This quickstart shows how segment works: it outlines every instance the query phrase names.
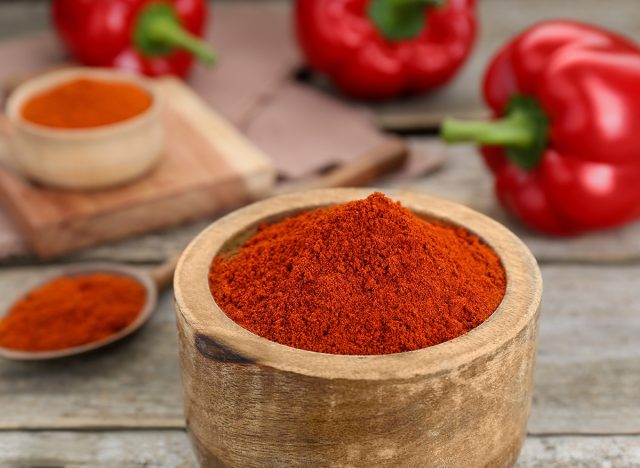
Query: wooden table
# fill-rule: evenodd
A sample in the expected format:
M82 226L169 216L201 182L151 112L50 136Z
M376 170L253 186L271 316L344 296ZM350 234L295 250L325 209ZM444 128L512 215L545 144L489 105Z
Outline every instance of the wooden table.
M430 137L416 137L411 143L433 151L447 151L448 163L438 174L401 184L401 188L428 192L460 201L504 221L524 238L540 261L545 283L534 399L527 441L517 465L523 467L572 466L640 466L640 295L640 223L617 231L567 240L552 240L523 231L503 214L492 197L491 180L471 146L446 149ZM119 345L83 357L50 363L0 362L0 466L193 466L194 461L184 432L172 297L171 291L162 295L157 313L141 332ZM476 78L491 51L510 34L541 18L556 16L572 17L597 22L640 39L640 18L636 0L603 1L579 0L572 2L512 0L481 0L483 32L475 55L456 83L441 94L394 106L396 110L453 106L465 102L478 102ZM0 302L6 301L17 288L68 261L96 259L151 266L178 251L208 222L203 222L94 249L52 265L42 265L28 258L4 265L0 271ZM40 2L22 2L0 7L0 31L6 25L29 24L30 11L40 15L44 7ZM384 188L396 188L398 183L380 182Z

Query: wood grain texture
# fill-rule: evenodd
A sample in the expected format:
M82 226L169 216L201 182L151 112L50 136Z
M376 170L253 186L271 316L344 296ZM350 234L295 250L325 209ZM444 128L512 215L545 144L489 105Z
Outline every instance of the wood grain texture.
M640 405L636 391L640 386L640 352L636 337L640 335L640 300L632 293L637 289L640 265L619 266L543 265L542 269L545 286L542 309L533 403L528 431L537 434L591 433L596 434L640 433ZM65 360L58 363L15 363L0 359L0 429L22 428L147 427L184 427L181 398L174 313L171 291L161 296L157 312L143 329L125 342L78 359ZM38 266L0 269L0 306L10 300L13 292L36 280L53 269Z
M196 468L196 463L186 435L182 430L141 430L137 431L125 430L109 432L70 432L66 431L52 432L45 431L31 432L0 432L0 466L8 468L21 468L36 466L75 468L93 466L108 468L118 468L124 466L132 468ZM595 437L591 436L561 437L527 437L515 468L599 468L606 466L613 468L628 468L640 465L640 436Z
M638 338L640 334L640 299L637 293L640 275L640 268L636 265L613 268L590 266L579 266L568 269L558 266L548 266L544 269L545 295L541 317L539 348L535 380L534 410L529 425L529 431L536 434L561 433L585 434L612 433L640 434L640 349Z
M518 468L600 468L604 467L619 468L627 468L640 466L640 436L632 436L600 437L589 436L562 436L558 437L529 437L526 441L516 466Z
M537 433L561 434L589 428L598 434L616 434L622 429L640 434L637 390L640 386L638 346L640 305L628 292L637 290L640 273L640 226L636 224L620 231L590 235L570 241L557 241L519 231L543 265L545 285L535 392L530 427ZM14 366L0 360L0 422L45 428L51 422L71 425L73 417L103 427L117 427L118 422L145 427L157 420L165 427L168 420L182 424L180 389L176 381L178 374L171 294L164 294L155 320L131 341L80 362L72 361L49 370L40 366ZM110 466L191 466L190 449L183 431L113 431L101 432L0 432L0 465L13 468L37 465L54 466ZM460 76L446 89L417 100L394 105L391 110L426 110L478 102L478 79L493 48L526 25L545 17L569 17L597 23L640 38L640 17L637 13L637 0L616 0L614 9L608 1L592 0L561 2L555 0L483 0L479 3L482 24L479 44ZM528 437L517 465L522 468L627 467L640 466L640 436L572 436ZM470 146L446 150L450 161L437 175L409 183L393 181L394 185L452 197L505 220L491 193L491 181ZM204 221L89 250L76 258L158 263L179 250L209 222ZM46 25L47 2L30 1L2 4L0 36L34 27L34 11L40 25ZM44 269L38 265L21 268L4 268L0 273L0 300L25 282L37 278ZM48 36L38 47L39 52L25 56L38 65L56 48ZM415 138L411 143L424 148L434 147L430 138ZM16 46L14 55L3 63L21 63L23 52ZM215 4L214 16L224 5L222 0ZM222 19L221 14L214 19L214 29ZM257 2L247 6L257 9Z
M497 203L493 191L493 181L474 148L470 146L460 146L448 148L430 138L414 138L411 143L416 150L445 155L446 164L436 172L427 176L414 179L394 179L379 181L380 186L427 193L459 202L488 215L505 225L520 237L531 250L540 263L587 263L602 264L640 261L640 221L620 229L593 233L578 237L565 239L546 237L525 229L516 221L507 215ZM183 249L187 244L209 221L200 221L195 223L97 247L73 257L74 260L115 260L139 262L160 262Z
M507 274L507 288L503 301L490 318L471 332L446 343L413 352L375 356L330 355L291 348L260 338L232 322L211 299L208 278L211 261L222 250L235 248L261 224L301 211L365 198L373 189L327 189L288 194L266 200L237 211L206 228L185 250L177 267L174 281L186 421L199 461L206 467L241 466L442 466L512 466L524 439L531 398L539 306L542 286L537 264L525 246L506 229L486 217L454 203L412 193L394 192L389 195L420 216L437 217L465 227L478 234L498 253Z
M8 468L44 467L55 468L61 467L70 468L90 467L113 468L154 468L196 468L195 460L184 431L175 430L167 431L148 431L84 432L0 432L0 466Z
M139 332L121 342L86 355L49 362L16 362L0 360L0 406L3 410L0 416L0 429L14 428L33 429L41 428L172 427L183 427L182 404L180 391L175 324L170 293L165 293L161 298L160 306L150 320ZM42 274L55 272L56 268L37 267L2 271L0 286L2 307L7 306L15 293L26 285L36 283Z
M155 170L141 180L116 188L92 192L55 191L36 186L7 170L0 170L0 192L5 203L36 253L45 258L76 250L99 243L199 218L224 209L237 206L263 194L273 186L275 170L266 156L244 138L234 127L203 104L191 90L175 79L166 78L155 82L163 103L162 113L166 140L164 156Z

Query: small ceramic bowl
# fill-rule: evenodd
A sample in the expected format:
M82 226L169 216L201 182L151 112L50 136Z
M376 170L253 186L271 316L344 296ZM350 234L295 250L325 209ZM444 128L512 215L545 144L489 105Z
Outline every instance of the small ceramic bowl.
M8 137L9 155L16 170L26 177L51 187L76 190L90 190L101 189L125 183L140 176L151 169L161 156L163 148L163 133L159 110L160 103L158 94L148 79L112 69L71 68L47 73L27 81L14 90L6 103L6 116L9 122ZM141 114L120 122L97 127L77 129L63 129L48 127L27 121L21 115L22 106L31 97L64 82L83 77L103 80L134 83L152 96L152 105Z
M420 194L390 191L389 195L423 218L437 218L466 228L481 237L498 254L506 271L507 285L503 301L487 321L463 336L426 349L396 354L372 356L331 355L292 348L254 335L228 318L213 299L208 286L208 273L213 257L243 243L262 223L272 222L298 212L365 198L371 189L332 189L289 194L250 205L217 221L199 235L182 254L174 279L186 422L199 461L205 466L459 467L480 466L501 467L513 465L523 444L531 402L538 319L542 288L540 272L531 253L517 237L495 221L461 205Z

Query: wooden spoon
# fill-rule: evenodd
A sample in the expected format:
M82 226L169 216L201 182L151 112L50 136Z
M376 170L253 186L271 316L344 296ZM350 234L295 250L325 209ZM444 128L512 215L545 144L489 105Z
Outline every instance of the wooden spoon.
M58 277L73 276L94 273L108 273L127 276L137 281L145 288L146 294L145 304L136 319L125 328L101 340L65 349L49 351L23 351L0 347L0 357L16 360L45 360L65 357L85 353L110 344L124 338L139 329L151 316L156 307L159 293L170 285L180 254L178 254L157 267L147 270L114 263L88 263L72 264L64 268L59 272L42 278L39 283L30 287L16 296L7 309L0 313L0 317L4 316L15 303L35 288ZM351 162L332 171L304 185L275 191L271 195L284 191L361 185L401 167L406 161L408 154L408 148L403 140L398 139L389 141L364 154Z

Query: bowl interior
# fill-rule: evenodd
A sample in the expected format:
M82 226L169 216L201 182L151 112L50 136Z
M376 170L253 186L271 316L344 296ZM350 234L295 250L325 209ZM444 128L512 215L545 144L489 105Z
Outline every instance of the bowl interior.
M6 106L6 113L13 125L20 129L36 135L52 138L87 138L105 136L110 136L121 131L126 131L154 116L158 113L159 101L159 95L152 83L149 79L125 72L111 69L75 67L77 68L67 68L46 73L28 80L17 87L8 98ZM152 97L150 107L141 113L125 120L96 127L78 128L58 128L42 125L25 120L22 116L21 110L24 103L32 97L56 86L80 78L91 78L106 81L132 83L146 91Z

